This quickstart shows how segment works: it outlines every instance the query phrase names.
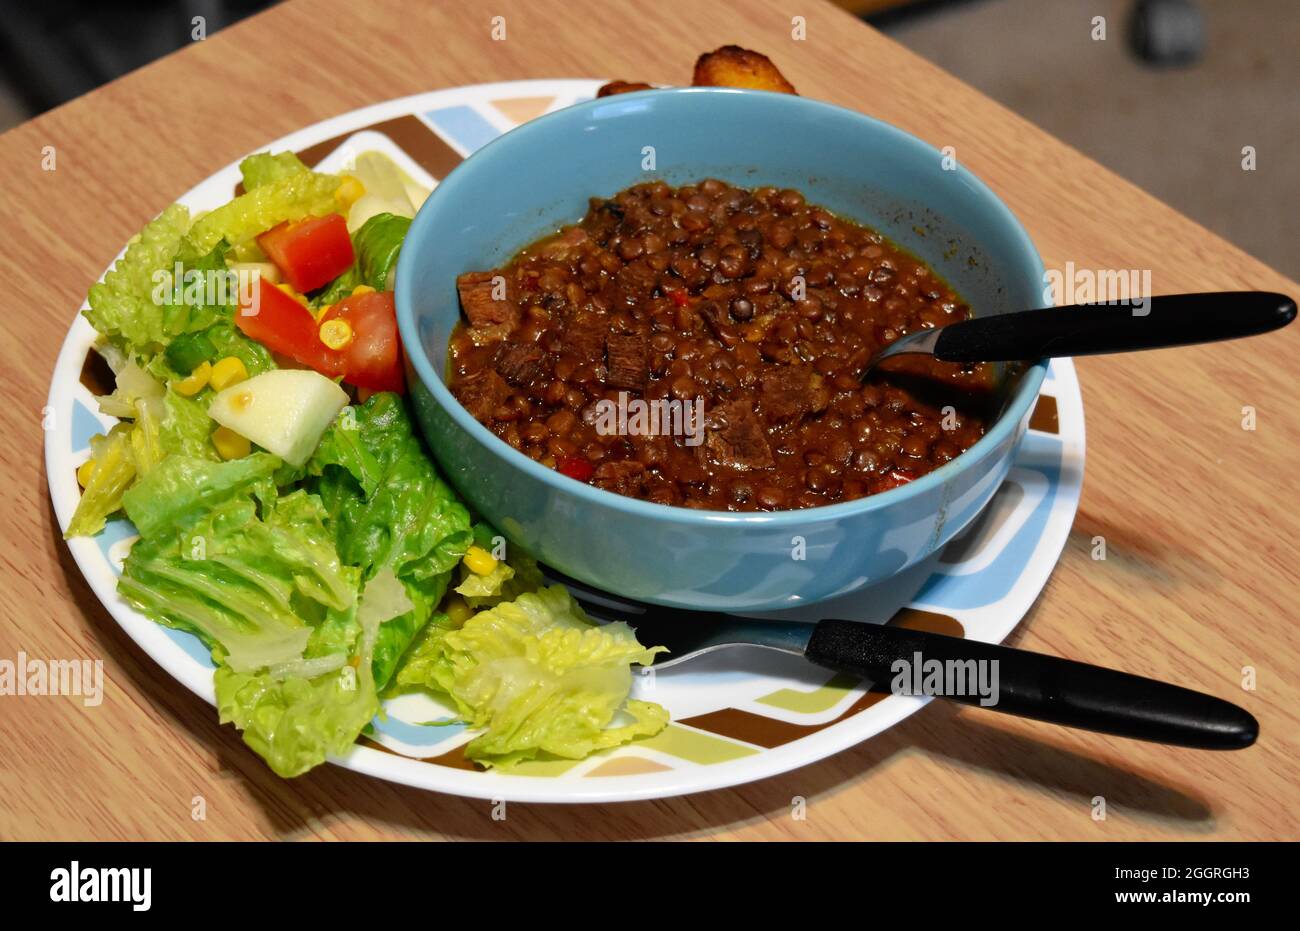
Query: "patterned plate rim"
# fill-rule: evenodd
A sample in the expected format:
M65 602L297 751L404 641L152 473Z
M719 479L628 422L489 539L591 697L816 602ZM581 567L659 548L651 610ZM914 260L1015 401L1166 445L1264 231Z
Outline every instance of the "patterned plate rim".
M477 798L550 803L595 803L669 797L732 786L780 774L823 759L875 735L919 710L930 699L891 695L872 701L849 689L838 705L802 728L808 733L773 746L722 737L747 753L723 762L615 774L591 772L619 759L646 760L639 744L582 762L557 778L475 771L403 755L372 741L330 761L353 770L409 786ZM1047 481L1031 512L1012 505L1001 544L1006 551L1014 541L1022 551L1023 565L997 567L1000 551L979 571L960 573L961 562L935 570L900 612L958 621L967 637L998 643L1014 629L1045 584L1065 544L1081 492L1085 447L1082 401L1074 368L1068 360L1055 360L1050 369L1013 470L1027 462L1039 464L1044 471L1028 470ZM367 106L308 126L256 149L316 150L319 157L339 148L351 135L367 130L386 135L394 152L413 173L438 178L436 159L458 160L518 122L519 113L544 112L591 97L601 82L587 79L555 79L471 85L422 93ZM47 478L59 526L65 529L80 495L74 473L87 451L73 447L78 393L90 394L82 385L82 369L95 332L79 313L66 336L55 365L45 413ZM214 702L210 670L174 639L175 634L136 613L116 596L116 574L102 540L82 538L67 543L91 590L123 629L163 670L210 704ZM204 180L177 200L191 205L225 199L238 179L237 160ZM961 605L960 596L991 575L1006 588L993 602ZM437 151L417 159L409 154L411 131L417 124L427 131ZM718 739L719 729L674 721L675 734ZM91 408L85 411L101 428L112 423ZM1038 521L1035 539L1017 519ZM715 713L750 714L732 707ZM713 713L686 719L701 722Z

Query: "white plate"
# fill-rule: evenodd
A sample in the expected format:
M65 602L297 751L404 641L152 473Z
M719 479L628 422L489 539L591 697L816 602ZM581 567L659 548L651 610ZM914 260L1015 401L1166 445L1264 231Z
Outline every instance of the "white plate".
M659 736L582 760L528 763L509 775L477 770L462 757L470 735L462 727L419 725L447 714L428 698L410 695L388 702L371 735L334 763L395 782L466 796L532 802L605 802L673 796L748 782L812 763L877 734L918 710L929 699L877 695L797 658L755 649L716 653L648 677L637 677L636 694L666 705L675 722ZM1042 589L1064 545L1077 507L1084 464L1084 425L1080 392L1071 362L1053 361L1028 433L1006 481L983 516L940 554L882 586L801 612L810 621L827 615L923 626L998 643L1013 629ZM415 178L431 186L467 154L526 119L592 97L600 82L584 80L540 80L453 88L390 101L318 123L263 147L295 150L327 169L337 169L361 151L378 149L392 156ZM127 521L118 518L97 537L70 540L70 550L92 589L128 635L177 681L213 703L212 664L196 637L162 627L133 611L115 594L120 565L135 531ZM53 374L46 416L46 459L51 494L61 528L66 528L80 495L74 471L88 457L88 439L114 421L98 414L92 391L81 380L95 333L79 314L68 332ZM210 209L229 199L240 174L233 163L180 198L191 210Z

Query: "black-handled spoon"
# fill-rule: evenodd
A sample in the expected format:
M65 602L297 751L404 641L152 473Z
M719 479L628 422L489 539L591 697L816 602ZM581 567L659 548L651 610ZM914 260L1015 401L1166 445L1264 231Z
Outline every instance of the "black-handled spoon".
M902 336L875 355L865 367L864 375L883 359L902 354L926 354L943 361L968 363L1024 360L1135 351L1241 338L1271 331L1289 324L1296 317L1296 301L1284 294L1255 291L1163 295L1143 298L1140 304L1080 304L1007 313L971 319Z

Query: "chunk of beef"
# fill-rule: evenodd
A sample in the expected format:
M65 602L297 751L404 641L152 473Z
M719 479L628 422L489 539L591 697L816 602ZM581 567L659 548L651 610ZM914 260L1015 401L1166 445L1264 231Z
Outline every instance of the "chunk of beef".
M457 279L457 288L465 315L471 327L492 326L506 324L512 327L520 321L520 309L510 298L509 289L504 284L499 288L494 282L500 273L490 271L462 273Z
M506 344L499 349L494 358L495 370L508 382L519 387L528 387L546 376L545 353L536 344Z
M806 366L800 365L787 365L766 373L761 377L759 403L764 414L771 423L792 421L825 409L829 405L830 395L822 377Z
M539 249L540 254L547 258L558 260L566 259L580 246L588 240L589 236L588 232L580 226L571 226L559 234L547 241Z
M775 463L761 422L747 401L741 400L716 408L706 414L706 440L700 448L702 455L720 465L739 470L766 469Z
M583 362L603 363L605 351L606 326L602 322L578 320L573 320L565 325L563 331L563 351L570 353Z
M618 334L610 333L606 338L607 367L608 371L607 384L613 387L642 391L646 386L649 374L648 340L643 336L632 334Z
M598 487L621 494L638 496L645 479L645 466L636 460L618 460L601 463L594 472L590 483Z
M494 411L503 404L510 394L510 387L496 371L488 370L456 385L454 393L462 405L479 421L486 421L490 419Z

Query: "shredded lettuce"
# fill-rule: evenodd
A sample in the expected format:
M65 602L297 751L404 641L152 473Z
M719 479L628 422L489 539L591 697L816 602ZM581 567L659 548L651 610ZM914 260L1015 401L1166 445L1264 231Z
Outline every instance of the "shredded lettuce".
M625 623L593 625L565 588L553 585L473 615L461 628L427 627L397 675L398 686L429 688L448 695L469 725L483 730L466 747L466 756L489 766L506 767L544 754L578 760L598 750L657 733L668 723L667 711L657 704L629 700L632 664L649 665L662 647L645 648Z

